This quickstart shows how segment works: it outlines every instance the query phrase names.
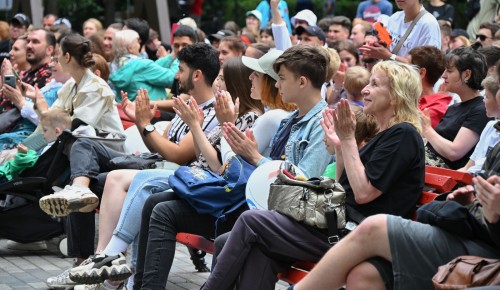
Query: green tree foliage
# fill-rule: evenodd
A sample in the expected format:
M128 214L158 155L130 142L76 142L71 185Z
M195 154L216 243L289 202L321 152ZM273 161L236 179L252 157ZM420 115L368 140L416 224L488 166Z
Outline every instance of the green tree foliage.
M243 26L245 22L245 12L251 10L255 9L260 2L260 0L205 0L204 15L205 21L210 21L211 15L214 15L219 22L222 15L223 17L222 23L229 20L234 20L241 26ZM348 0L336 0L336 4L335 9L336 15L343 15L349 17L350 19L354 19L358 4L362 1ZM465 16L465 9L466 1L460 0L449 0L446 2L452 4L455 8L455 27L466 28L468 21ZM324 0L313 0L315 14L318 15L318 19L320 19L322 15L322 9ZM290 18L296 13L295 8L297 0L287 0ZM394 0L391 1L394 7L394 11L397 11L397 7Z

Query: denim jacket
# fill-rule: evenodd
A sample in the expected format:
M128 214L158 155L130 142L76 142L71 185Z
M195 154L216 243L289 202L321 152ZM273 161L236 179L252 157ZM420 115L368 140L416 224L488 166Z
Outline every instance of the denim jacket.
M326 147L323 141L324 133L320 123L322 116L322 111L327 108L327 104L324 100L320 100L299 122L292 126L291 132L285 147L286 160L299 167L307 177L316 177L322 175L327 165L333 161L332 156L327 152ZM298 115L298 111L295 111L286 118L282 120L278 129L273 139L272 144L274 144L286 124L292 120ZM258 166L270 161L270 158L262 158L257 165Z

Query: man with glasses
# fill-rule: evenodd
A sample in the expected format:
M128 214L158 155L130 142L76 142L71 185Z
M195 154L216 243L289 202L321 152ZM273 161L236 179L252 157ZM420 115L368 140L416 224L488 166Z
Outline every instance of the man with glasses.
M493 38L496 32L500 29L500 25L499 25L495 23L487 22L489 23L483 23L481 24L478 32L476 35L476 41L480 43L483 47L490 46L491 46L493 42Z

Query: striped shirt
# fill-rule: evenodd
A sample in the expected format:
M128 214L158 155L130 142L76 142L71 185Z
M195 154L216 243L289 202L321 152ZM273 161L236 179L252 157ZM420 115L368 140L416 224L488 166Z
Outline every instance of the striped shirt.
M212 129L218 125L218 121L215 114L215 110L213 105L215 98L213 98L208 101L198 106L203 111L204 115L204 120L202 128L205 134L208 135ZM179 116L175 116L171 122L171 126L168 133L168 140L177 144L180 142L189 131L189 126L183 122Z

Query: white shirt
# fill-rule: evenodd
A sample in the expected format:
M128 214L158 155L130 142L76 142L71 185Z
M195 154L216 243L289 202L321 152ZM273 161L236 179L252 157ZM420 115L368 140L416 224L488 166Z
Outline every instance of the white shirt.
M426 45L431 45L441 49L441 36L439 24L434 16L429 13L425 13L419 20L407 38L397 54L398 56L407 57L410 50L416 47ZM400 11L393 14L389 19L387 29L393 39L390 47L391 52L395 48L400 39L402 38L412 22L404 22L405 15L404 11ZM420 10L424 9L422 6Z
M500 132L493 127L499 120L494 120L487 123L481 134L480 138L476 146L474 151L470 157L471 160L475 162L475 165L466 170L470 173L475 173L480 171L486 159L486 156L490 153L493 148L500 140Z
M291 113L281 109L274 109L266 112L256 120L252 129L258 148L259 153L264 157L268 157L271 151L271 146L272 140L282 120ZM229 158L235 154L231 149L225 138L221 137L221 154L223 162L226 162Z

